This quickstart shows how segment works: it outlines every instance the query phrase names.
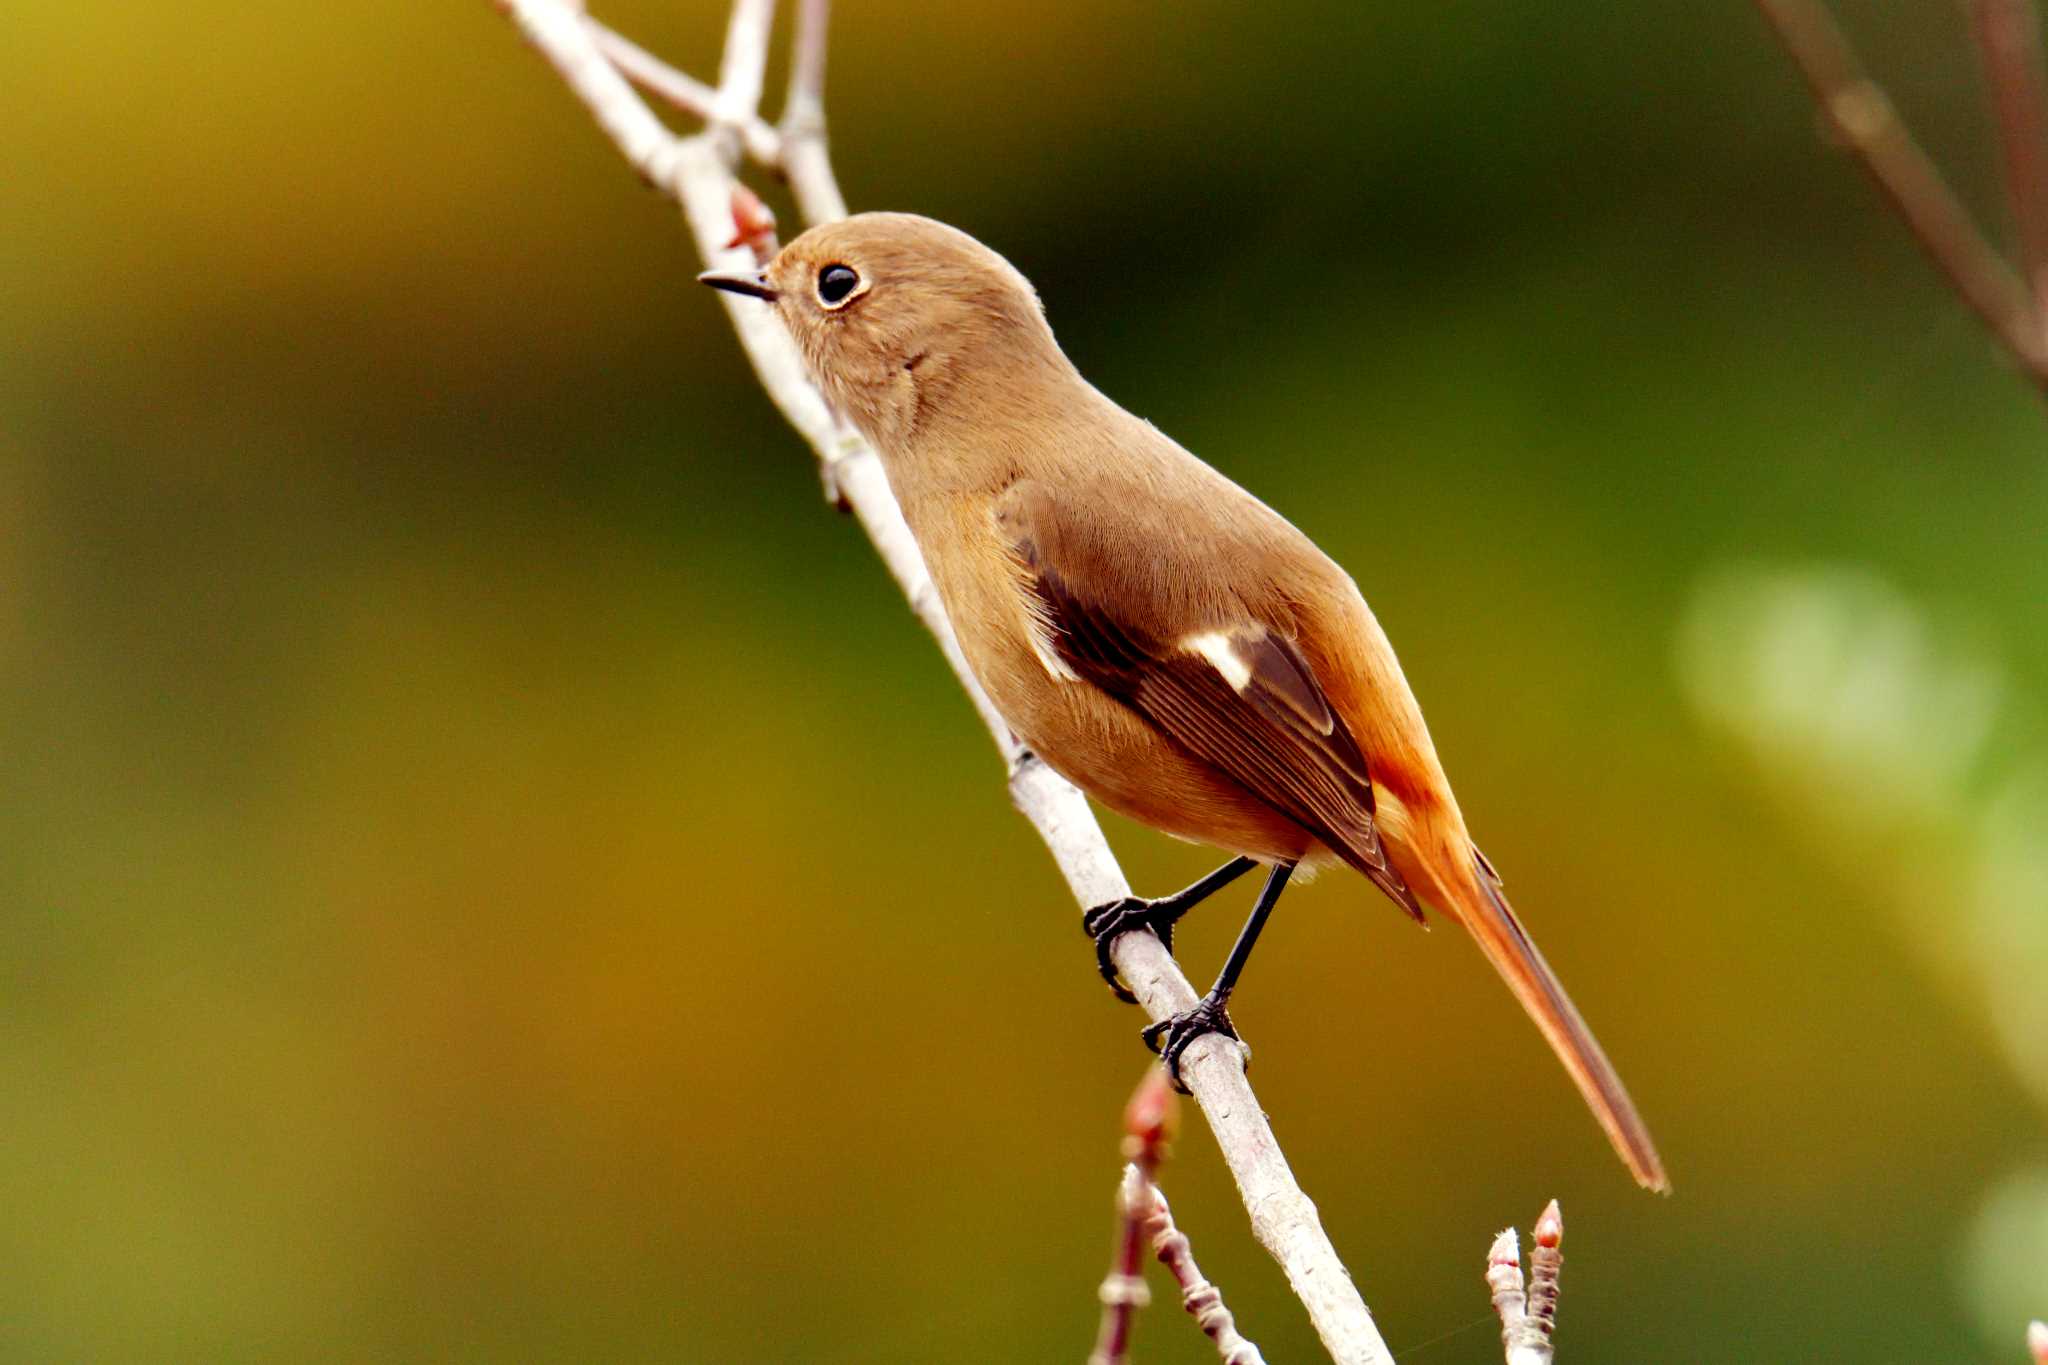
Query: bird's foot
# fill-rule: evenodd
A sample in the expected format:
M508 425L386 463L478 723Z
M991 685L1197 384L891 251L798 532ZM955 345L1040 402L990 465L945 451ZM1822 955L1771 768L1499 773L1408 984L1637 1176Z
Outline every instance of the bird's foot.
M1187 1048L1198 1039L1209 1034L1219 1034L1238 1043L1248 1067L1251 1050L1237 1034L1223 999L1212 994L1203 997L1193 1008L1146 1027L1141 1035L1147 1047L1160 1057L1176 1090L1183 1094L1190 1093L1181 1076L1181 1060Z
M1171 903L1171 899L1153 900L1137 897L1127 897L1090 908L1082 917L1082 928L1094 942L1099 972L1117 998L1125 1003L1137 1004L1137 997L1121 980L1112 956L1112 946L1123 934L1145 928L1152 930L1168 951L1172 951L1174 926L1185 908Z

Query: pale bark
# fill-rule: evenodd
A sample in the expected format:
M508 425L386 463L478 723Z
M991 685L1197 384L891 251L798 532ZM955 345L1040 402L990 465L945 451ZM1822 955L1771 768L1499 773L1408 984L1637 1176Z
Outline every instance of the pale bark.
M833 417L780 323L754 300L719 295L764 390L821 461L829 490L855 514L919 619L927 626L988 729L1007 767L1011 800L1037 830L1082 908L1129 896L1131 889L1083 794L1020 746L968 669L924 564L871 447ZM640 50L595 24L569 0L494 0L548 60L643 179L680 202L706 268L743 268L753 261L745 246L730 246L738 158L770 145L755 126L772 6L767 0L738 0L706 132L682 138L666 129L635 92L615 58ZM1197 1041L1184 1056L1181 1073L1208 1120L1250 1216L1254 1235L1278 1262L1332 1358L1342 1365L1390 1365L1392 1358L1362 1298L1296 1179L1247 1079L1238 1043L1212 1034ZM822 96L825 0L805 0L799 18L798 50L777 168L788 173L806 220L821 221L845 212L825 148ZM1153 1021L1194 1006L1198 995L1157 937L1131 932L1114 945L1115 963ZM645 54L625 59L637 78L654 85L665 66ZM667 82L684 109L701 103L701 87Z

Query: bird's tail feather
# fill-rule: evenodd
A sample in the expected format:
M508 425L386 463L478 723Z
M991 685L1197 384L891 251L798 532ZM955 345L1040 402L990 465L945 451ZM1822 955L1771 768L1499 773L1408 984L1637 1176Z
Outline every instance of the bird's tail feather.
M1669 1192L1669 1183L1653 1141L1623 1083L1502 893L1498 879L1475 847L1470 880L1452 884L1457 894L1459 917L1559 1057L1619 1155L1641 1186L1659 1193Z

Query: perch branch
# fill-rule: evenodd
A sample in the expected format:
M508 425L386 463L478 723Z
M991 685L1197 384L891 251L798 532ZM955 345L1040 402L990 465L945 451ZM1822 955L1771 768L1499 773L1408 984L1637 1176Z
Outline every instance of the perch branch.
M829 470L840 497L856 516L921 621L929 628L993 738L1008 769L1010 798L1038 831L1082 907L1129 896L1129 885L1082 794L1019 745L968 670L919 554L870 446L840 426L806 376L794 345L767 311L722 295L741 343L768 395ZM1207 1116L1260 1242L1279 1264L1334 1361L1341 1365L1388 1365L1392 1358L1352 1280L1294 1176L1248 1081L1237 1044L1213 1034L1194 1043L1183 1059L1182 1074ZM557 71L643 178L681 203L702 258L709 268L737 268L752 259L731 234L736 139L709 132L681 139L662 126L603 51L585 16L565 0L494 0ZM757 106L770 6L762 0L739 0L734 12L717 100L720 127L742 128ZM1133 932L1116 941L1115 963L1153 1021L1194 1006L1198 995L1155 935ZM821 81L825 4L813 2L799 19L816 56L797 61L798 82ZM818 185L831 183L820 122L816 139Z
M1561 1255L1562 1222L1558 1204L1554 1199L1545 1207L1536 1224L1531 1249L1531 1275L1525 1287L1520 1261L1518 1235L1512 1226L1498 1235L1489 1251L1486 1276L1494 1308L1502 1323L1502 1340L1506 1365L1552 1365Z
M1983 235L1938 170L1910 134L1886 94L1866 73L1834 17L1820 0L1756 0L1800 70L1824 116L1884 193L1936 266L2039 387L2048 388L2048 338L2044 338L2028 289Z

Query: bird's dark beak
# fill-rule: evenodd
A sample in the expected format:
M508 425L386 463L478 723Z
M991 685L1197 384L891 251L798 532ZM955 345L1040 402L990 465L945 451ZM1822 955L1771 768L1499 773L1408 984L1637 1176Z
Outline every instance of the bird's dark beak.
M719 290L773 302L779 297L779 291L769 284L763 271L748 272L744 271L718 272L702 272L697 278L698 282Z

